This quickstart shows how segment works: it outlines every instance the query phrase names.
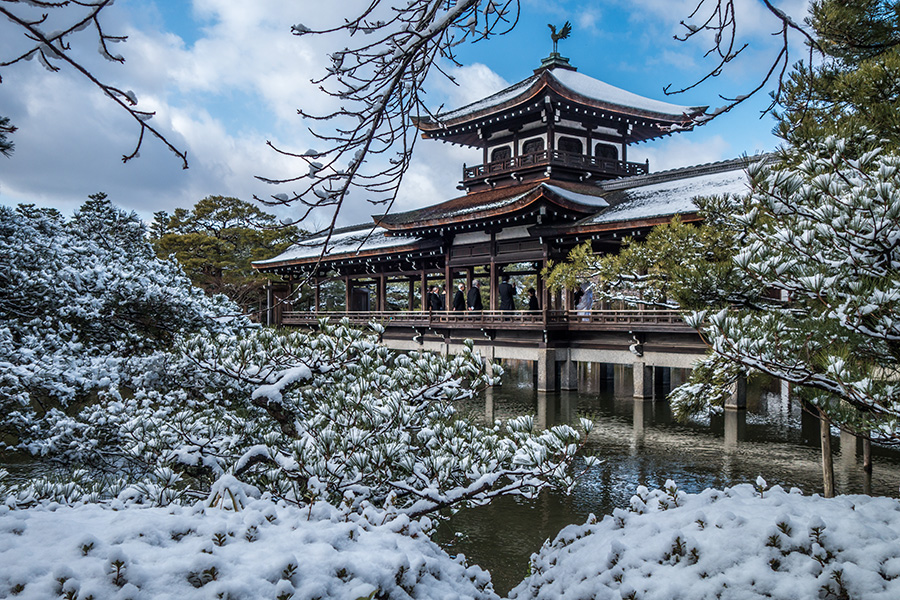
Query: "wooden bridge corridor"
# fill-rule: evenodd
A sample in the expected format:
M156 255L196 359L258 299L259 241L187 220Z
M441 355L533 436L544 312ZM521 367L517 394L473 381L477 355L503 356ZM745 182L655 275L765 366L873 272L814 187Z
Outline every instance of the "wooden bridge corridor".
M428 351L446 355L460 352L466 339L471 339L489 366L493 361L505 359L535 361L537 391L576 390L578 384L577 363L604 363L632 369L634 399L646 400L654 398L654 377L659 378L660 369L690 370L706 353L707 348L697 331L683 322L680 312L664 310L588 310L500 311L461 312L443 311L283 311L270 315L271 323L285 326L316 327L320 319L326 318L333 322L347 318L353 325L364 326L372 322L384 325L383 343L390 348L403 351ZM747 404L744 386L738 385L728 408L744 408Z

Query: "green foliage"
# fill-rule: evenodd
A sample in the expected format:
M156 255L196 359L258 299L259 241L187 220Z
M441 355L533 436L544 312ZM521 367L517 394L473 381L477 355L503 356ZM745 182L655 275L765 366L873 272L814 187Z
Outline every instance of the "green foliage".
M900 440L900 271L900 155L883 153L872 138L859 133L850 140L829 138L802 152L795 149L784 150L778 162L750 166L751 192L730 218L746 230L733 262L743 277L766 289L779 290L785 299L755 297L756 304L694 316L692 322L703 330L716 354L694 372L691 383L672 394L677 409L687 412L722 401L714 386L728 380L737 364L741 369L760 371L806 388L809 401L821 407L835 424L887 441Z
M629 305L653 305L669 308L698 309L711 306L722 306L734 300L743 287L731 262L734 245L734 230L723 226L716 217L698 225L685 223L677 216L670 223L653 228L644 241L629 237L624 239L619 254L598 256L593 253L589 242L574 248L565 263L550 266L543 274L552 289L573 288L585 280L595 281L594 296L609 301L621 301ZM727 197L697 199L702 214L717 215L733 201Z
M778 116L780 120L776 133L793 144L802 147L806 142L832 135L846 137L863 128L877 132L886 148L896 148L900 143L900 28L900 4L886 0L817 0L811 4L808 22L812 26L821 55L814 66L798 63L786 84Z
M163 212L154 213L155 219L151 229L151 237L158 255L162 258L174 255L194 285L212 294L223 293L246 310L255 308L268 278L251 268L252 261L270 257L284 250L299 234L294 226L283 226L275 216L264 212L254 205L232 197L210 196L201 200L190 210L178 208L171 216Z

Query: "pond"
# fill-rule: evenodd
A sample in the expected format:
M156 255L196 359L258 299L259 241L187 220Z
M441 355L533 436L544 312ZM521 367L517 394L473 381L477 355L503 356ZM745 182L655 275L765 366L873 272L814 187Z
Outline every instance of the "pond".
M752 382L748 394L748 409L687 423L675 422L666 402L634 401L630 396L616 397L610 369L600 365L579 366L579 392L536 393L530 362L506 362L502 384L458 408L476 419L503 419L522 414L535 414L537 425L546 426L567 422L575 424L579 417L589 417L596 423L589 439L589 451L605 461L582 480L571 496L546 492L534 500L500 498L489 505L462 511L441 526L434 539L452 554L464 553L469 561L490 570L496 591L503 594L525 577L530 555L567 524L583 523L592 512L599 517L627 506L638 485L659 489L670 478L687 493L753 482L760 474L770 486L797 487L806 494L822 493L822 478L818 420L803 412L799 405L766 381ZM873 447L874 472L869 479L862 469L859 443L852 437L835 434L832 441L838 494L867 493L897 497L900 480L900 452Z

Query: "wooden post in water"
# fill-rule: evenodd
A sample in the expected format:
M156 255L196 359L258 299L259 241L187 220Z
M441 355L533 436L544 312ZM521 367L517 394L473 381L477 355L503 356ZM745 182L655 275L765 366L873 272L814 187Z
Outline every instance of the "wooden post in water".
M869 437L865 437L863 440L863 460L864 482L864 494L871 494L872 464L871 441Z
M830 423L822 409L818 408L820 423L820 434L822 458L824 496L832 499L835 495L835 483L833 459L832 455L831 444Z

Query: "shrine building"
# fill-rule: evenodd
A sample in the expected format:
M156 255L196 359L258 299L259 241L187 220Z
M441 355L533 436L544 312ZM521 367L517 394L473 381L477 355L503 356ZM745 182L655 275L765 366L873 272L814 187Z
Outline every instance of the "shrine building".
M576 312L572 291L550 294L539 274L549 261L561 262L574 247L589 240L595 253L617 253L623 236L643 237L655 225L667 223L677 214L685 222L699 221L693 197L745 192L747 185L745 158L653 173L649 164L628 161L630 145L686 131L708 117L705 106L682 106L639 96L580 73L555 51L526 79L477 102L415 122L423 138L482 149L481 165L462 165L459 196L413 211L374 215L369 222L333 231L324 249L325 234L304 240L275 257L253 263L260 272L280 274L284 284L270 287L268 314L269 324L314 326L322 316L350 317L353 322L379 321L386 324L385 342L396 348L451 352L465 339L473 339L487 357L536 359L544 376L538 389L554 389L554 362L565 363L561 386L566 387L573 359L629 364L657 352L656 365L686 367L706 350L698 336L674 311L616 310L602 303ZM452 299L461 283L467 294L477 279L481 286L484 311L453 311ZM319 290L328 282L343 283L343 305L326 310ZM515 311L501 311L499 288L505 274L517 288ZM301 280L312 284L310 303L298 310L290 294ZM525 285L535 288L538 310L528 310ZM429 302L429 291L439 287L442 306L438 311ZM635 397L647 385L635 375ZM402 302L397 300L397 288L404 291Z

